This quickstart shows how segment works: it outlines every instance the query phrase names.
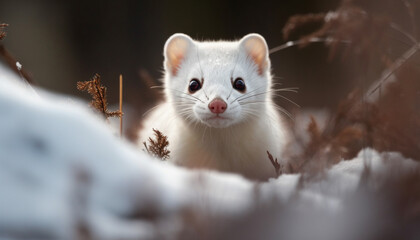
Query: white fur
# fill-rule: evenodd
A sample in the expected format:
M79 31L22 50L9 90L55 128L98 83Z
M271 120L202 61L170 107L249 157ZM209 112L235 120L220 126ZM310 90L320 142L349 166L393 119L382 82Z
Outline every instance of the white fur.
M189 167L214 169L222 171L239 173L249 178L264 179L275 176L275 171L268 158L266 151L270 152L274 157L280 158L287 139L287 132L272 100L271 88L272 84L268 54L268 49L264 39L259 34L249 34L239 41L229 42L222 41L208 42L198 42L183 34L174 34L166 43L164 52L165 58L165 102L148 115L143 124L143 128L140 133L139 143L142 144L148 137L153 136L152 128L158 129L169 137L170 161ZM208 119L216 115L209 110L208 105L216 97L223 99L228 104L225 112L219 115L222 119ZM188 91L189 83L193 78L204 79L201 89L191 95ZM246 85L246 92L242 93L232 88L231 77L234 81L238 77L242 78ZM250 97L242 100L241 97Z

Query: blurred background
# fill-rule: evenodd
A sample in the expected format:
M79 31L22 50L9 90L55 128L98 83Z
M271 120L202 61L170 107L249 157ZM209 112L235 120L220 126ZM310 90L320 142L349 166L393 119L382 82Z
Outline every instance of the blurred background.
M64 1L46 0L40 1L18 0L0 0L0 21L10 24L7 30L8 35L3 41L8 50L19 60L40 86L52 91L82 97L89 100L88 94L79 92L76 88L76 82L88 80L96 73L101 74L103 84L108 87L109 104L116 104L118 100L118 77L120 73L124 75L124 101L127 106L131 106L137 116L156 103L156 98L145 82L153 81L157 84L162 75L162 49L167 38L174 33L180 32L185 33L198 40L215 39L235 40L251 32L259 33L265 37L270 48L275 47L285 42L282 33L282 29L289 17L296 14L327 12L340 6L341 0L257 1L246 4L242 1L207 0L199 1L188 0L184 1L106 0L88 1L84 0ZM328 59L328 49L322 44L313 44L303 49L293 47L271 55L272 66L276 81L283 83L283 87L299 87L299 93L286 95L304 108L317 108L334 109L339 101L356 86L360 85L357 73L357 60L350 54L345 58ZM382 1L380 7L385 6L398 14L397 18L401 26L409 26L409 18L401 1ZM304 28L290 36L290 40L297 39L306 32ZM285 101L278 102L292 111ZM404 42L397 39L396 43L405 46Z

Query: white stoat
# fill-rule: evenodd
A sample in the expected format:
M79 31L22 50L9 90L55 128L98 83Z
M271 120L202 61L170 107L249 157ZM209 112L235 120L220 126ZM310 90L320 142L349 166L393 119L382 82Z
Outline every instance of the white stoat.
M183 166L198 168L214 169L227 172L234 172L253 179L266 179L270 177L275 177L275 171L267 156L266 150L274 156L280 158L288 138L287 131L272 99L272 81L268 48L264 38L257 34L250 34L237 41L209 41L203 42L195 41L185 34L174 34L167 41L164 48L164 61L165 75L164 82L165 102L152 111L144 121L139 140L140 145L153 135L152 128L158 129L169 138L170 161Z

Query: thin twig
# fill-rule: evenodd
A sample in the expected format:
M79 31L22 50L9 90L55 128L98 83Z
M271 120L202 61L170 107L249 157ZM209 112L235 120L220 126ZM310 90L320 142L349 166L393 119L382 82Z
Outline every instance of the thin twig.
M405 31L399 26L395 23L391 22L390 25L391 28L397 31L402 34L410 40L413 44L418 42L415 37Z
M292 47L296 46L305 45L308 43L326 43L328 44L334 42L339 42L347 44L352 43L349 41L341 40L337 40L330 38L317 38L313 37L315 38L310 38L309 40L305 39L301 39L293 41L289 41L283 44L273 48L269 50L269 54L272 54L279 51Z
M413 34L415 39L419 38L418 37L416 20L415 19L415 15L413 9L414 9L410 2L406 0L400 0L402 1L404 5L407 10L408 14L410 18L412 30L412 34Z
M391 67L387 70L386 74L382 76L378 82L378 83L372 90L367 93L367 97L368 97L378 90L385 81L393 74L416 53L420 50L420 43L418 43L414 45L399 58L395 61Z

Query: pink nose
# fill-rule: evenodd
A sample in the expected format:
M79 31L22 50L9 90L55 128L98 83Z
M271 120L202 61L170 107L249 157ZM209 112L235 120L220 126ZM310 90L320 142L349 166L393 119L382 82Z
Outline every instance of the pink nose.
M227 106L226 102L219 98L216 98L210 102L208 106L211 112L217 114L224 113L227 107Z

